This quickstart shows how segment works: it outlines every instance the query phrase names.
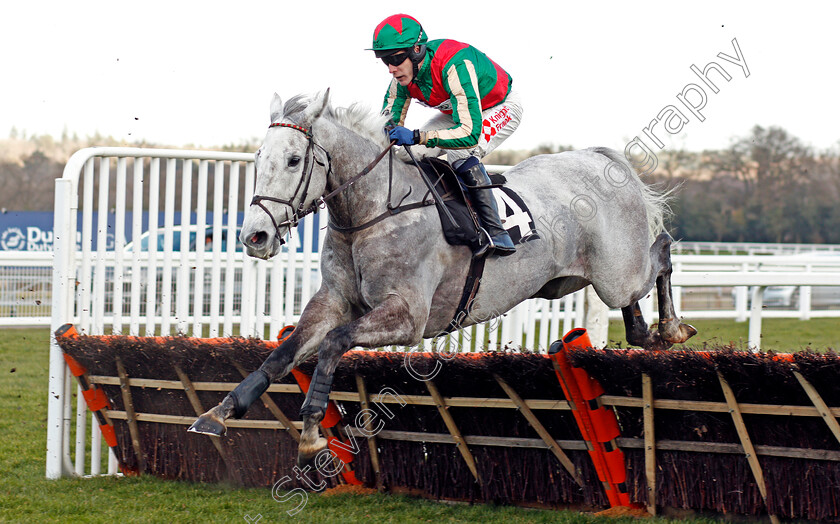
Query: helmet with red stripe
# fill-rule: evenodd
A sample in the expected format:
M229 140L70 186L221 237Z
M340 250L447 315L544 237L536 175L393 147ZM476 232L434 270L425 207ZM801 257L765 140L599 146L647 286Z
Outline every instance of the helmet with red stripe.
M403 49L411 49L416 45L423 46L428 40L427 36L420 23L413 17L403 14L397 14L388 17L377 25L374 31L372 49L378 59Z

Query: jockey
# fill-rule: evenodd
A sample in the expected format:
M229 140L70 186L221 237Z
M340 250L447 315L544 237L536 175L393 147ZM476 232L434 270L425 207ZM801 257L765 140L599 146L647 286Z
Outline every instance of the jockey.
M372 50L387 66L393 77L384 100L383 111L390 114L393 126L388 135L399 145L421 145L427 148L420 156L437 156L446 149L447 159L461 179L470 187L470 195L489 241L476 255L480 256L488 250L501 256L514 254L515 248L506 230L502 227L496 202L489 188L480 189L490 184L490 179L480 159L498 147L517 127L521 119L522 109L518 95L511 89L512 79L507 72L476 48L450 39L429 40L419 22L411 16L399 14L384 19L374 30ZM441 111L418 130L409 130L403 126L410 99Z

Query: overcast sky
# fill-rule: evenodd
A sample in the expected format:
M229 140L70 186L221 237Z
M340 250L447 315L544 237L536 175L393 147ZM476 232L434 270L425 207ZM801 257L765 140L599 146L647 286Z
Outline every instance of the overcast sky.
M14 127L29 134L98 133L130 142L143 139L161 145L210 147L264 136L271 96L276 90L283 98L330 88L335 106L361 102L378 111L389 79L386 68L369 50L374 25L390 14L407 11L421 22L431 38L453 38L476 46L509 71L524 99L525 113L519 129L502 147L523 150L543 143L568 144L578 148L600 145L621 149L637 135L658 152L644 128L663 142L663 148L724 148L755 125L783 127L817 150L840 145L840 86L838 69L840 2L576 2L515 0L475 2L272 1L42 1L3 2L0 19L0 138ZM717 94L690 69L693 64L701 70L714 61L732 78L728 82L716 71L708 72ZM431 115L413 103L408 123L416 126ZM704 91L706 105L695 114L677 98L685 89L688 104L699 105L703 99L693 84ZM732 40L736 39L745 67L717 56L739 57ZM662 113L663 120L651 128L650 123ZM663 126L670 117L672 128L673 134Z

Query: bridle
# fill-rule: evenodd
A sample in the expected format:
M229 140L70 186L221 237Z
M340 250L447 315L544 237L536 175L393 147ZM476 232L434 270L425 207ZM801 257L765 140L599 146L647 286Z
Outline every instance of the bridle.
M261 208L269 217L275 229L275 233L281 245L285 242L280 233L281 228L286 226L293 228L306 216L326 207L326 202L352 185L362 177L369 173L388 153L392 151L393 141L370 163L360 172L330 192L319 197L309 206L305 207L315 163L327 168L326 178L328 179L332 171L331 157L326 149L314 142L311 130L292 123L272 123L269 127L285 127L301 132L306 136L308 143L304 158L303 174L293 195L288 199L282 199L270 196L254 195L250 205L255 205ZM391 177L389 173L389 197L388 210L379 217L361 226L345 228L330 223L330 227L337 230L347 232L356 231L370 226L386 217L397 213L404 209L434 204L434 201L422 201L420 205L410 204L401 208L399 204L395 207L390 204L390 193ZM267 201L283 204L293 210L291 216L278 223L274 216L262 202ZM314 154L314 147L318 148L325 153L327 160L326 164L321 163ZM299 204L294 205L299 193L301 194Z
M288 226L293 229L303 217L317 211L321 205L325 205L323 196L308 207L304 207L306 202L315 162L322 166L326 166L315 157L313 146L319 148L327 155L327 179L332 171L330 155L324 148L314 142L312 133L309 129L290 123L271 123L268 128L279 127L287 127L303 133L306 137L308 142L304 158L303 174L293 195L288 200L270 196L254 195L250 205L257 205L269 216L281 245L285 242L280 235L281 227ZM287 219L278 223L274 216L262 202L269 201L285 205L293 210L290 218L286 212ZM300 201L295 207L294 202L302 190Z

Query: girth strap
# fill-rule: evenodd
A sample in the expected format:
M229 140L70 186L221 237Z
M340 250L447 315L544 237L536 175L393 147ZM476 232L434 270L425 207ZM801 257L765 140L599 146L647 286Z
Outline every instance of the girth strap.
M449 333L462 327L462 321L469 313L479 289L486 261L486 254L478 257L472 256L468 273L462 293L460 302L453 318L445 332Z

